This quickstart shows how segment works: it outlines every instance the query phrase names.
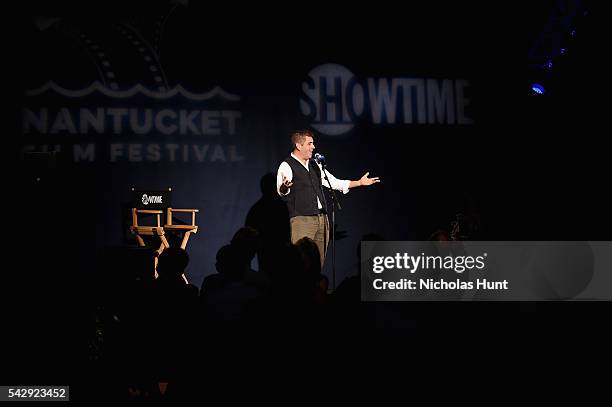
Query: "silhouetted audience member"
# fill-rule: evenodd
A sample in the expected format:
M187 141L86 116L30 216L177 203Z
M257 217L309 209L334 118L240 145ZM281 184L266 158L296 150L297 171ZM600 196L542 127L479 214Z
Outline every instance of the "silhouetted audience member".
M245 281L245 275L251 272L248 261L248 255L241 251L240 246L224 245L218 252L216 258L216 268L218 273L206 277L202 285L200 296L203 309L207 320L217 327L219 323L223 325L240 323L246 309L260 294L259 290Z
M248 271L245 272L244 279L246 284L256 287L263 294L267 292L269 288L269 280L267 272L263 270L257 272L251 268L251 264L261 245L260 233L256 229L247 226L239 229L234 235L230 244L236 248L240 256L244 256L244 261L248 266Z
M159 257L157 266L158 278L153 282L157 292L163 295L168 295L185 298L190 298L197 297L198 292L197 287L191 284L186 284L182 277L189 262L189 257L187 253L184 249L176 247L172 247L163 251Z
M155 376L161 381L167 381L176 376L181 369L185 367L189 359L188 349L196 345L195 336L196 328L197 296L198 290L194 285L185 283L182 277L189 262L189 257L184 249L171 247L163 251L159 258L157 269L159 277L154 283L154 291L152 308L153 334L150 338L153 347L158 369Z

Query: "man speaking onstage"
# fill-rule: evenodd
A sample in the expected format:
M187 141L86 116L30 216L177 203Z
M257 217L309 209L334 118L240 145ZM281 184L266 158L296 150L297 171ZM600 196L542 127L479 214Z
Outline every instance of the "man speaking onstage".
M318 246L321 258L321 266L323 267L329 236L329 224L326 211L324 198L321 186L330 188L322 173L322 164L311 159L315 148L312 131L307 130L298 130L291 135L291 141L293 148L291 155L280 164L277 174L277 190L279 194L287 204L290 219L291 239L293 244L305 236L314 240ZM369 171L357 181L347 180L339 180L327 171L328 178L332 188L345 194L352 188L371 185L381 181L378 177L368 178Z

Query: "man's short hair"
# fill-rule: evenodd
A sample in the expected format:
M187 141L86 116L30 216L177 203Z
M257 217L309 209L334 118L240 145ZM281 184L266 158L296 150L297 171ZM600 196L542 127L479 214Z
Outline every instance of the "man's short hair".
M295 149L295 145L297 144L301 144L305 141L306 137L309 137L314 138L314 134L309 130L304 130L298 130L291 134L291 141L292 149Z

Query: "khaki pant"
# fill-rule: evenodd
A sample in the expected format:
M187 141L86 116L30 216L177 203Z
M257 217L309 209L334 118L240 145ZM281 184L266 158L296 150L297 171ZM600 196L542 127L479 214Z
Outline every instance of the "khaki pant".
M326 252L329 241L329 224L327 215L323 214L308 216L295 216L290 219L291 233L291 242L294 244L303 237L308 237L315 241L319 249L321 260L321 267L323 267Z

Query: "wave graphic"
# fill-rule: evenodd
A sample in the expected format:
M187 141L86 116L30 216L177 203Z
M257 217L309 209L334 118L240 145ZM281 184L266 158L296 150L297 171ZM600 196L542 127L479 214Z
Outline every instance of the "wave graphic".
M96 91L110 97L119 98L128 98L140 93L154 99L167 99L179 94L188 99L196 101L203 101L211 99L217 96L229 101L240 101L240 96L229 93L218 86L207 92L202 94L197 94L186 90L180 84L165 92L160 92L149 90L142 85L138 84L127 90L113 90L106 87L98 81L94 81L91 85L84 89L72 90L64 88L52 81L49 81L39 88L26 91L25 95L30 97L39 95L50 90L62 95L75 98L87 96Z

